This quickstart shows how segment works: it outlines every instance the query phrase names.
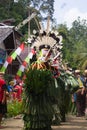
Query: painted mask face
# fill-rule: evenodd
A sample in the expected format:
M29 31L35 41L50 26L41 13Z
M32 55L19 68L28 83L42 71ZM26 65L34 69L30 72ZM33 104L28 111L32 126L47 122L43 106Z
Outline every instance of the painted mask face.
M48 51L49 50L45 48L43 49L42 50L42 56L45 57L47 55Z

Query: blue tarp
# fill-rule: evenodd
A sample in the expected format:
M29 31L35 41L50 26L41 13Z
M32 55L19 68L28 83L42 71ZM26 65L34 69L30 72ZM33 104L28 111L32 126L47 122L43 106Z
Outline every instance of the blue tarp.
M3 61L4 60L0 59L0 64L3 64Z
M6 56L6 51L1 48L0 49L0 64L3 64L5 60Z

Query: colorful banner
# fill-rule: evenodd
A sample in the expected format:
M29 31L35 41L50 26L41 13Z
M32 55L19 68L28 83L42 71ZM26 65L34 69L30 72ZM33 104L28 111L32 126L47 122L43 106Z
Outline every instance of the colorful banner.
M19 56L24 49L25 43L23 43L10 55L12 56L8 56L5 62L0 71L2 72L6 72L5 71L8 65L12 63L12 61L16 59L17 55Z
M17 77L21 77L22 75L22 74L29 63L30 59L32 59L33 55L36 54L35 50L33 49L31 49L31 51L25 59L22 64L19 68L18 72L17 73Z

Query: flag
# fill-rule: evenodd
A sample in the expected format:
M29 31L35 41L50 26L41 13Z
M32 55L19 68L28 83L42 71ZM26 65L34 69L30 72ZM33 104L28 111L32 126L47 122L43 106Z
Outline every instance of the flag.
M22 66L21 64L17 73L17 75L21 77L22 75L22 74L29 63L30 59L32 59L33 55L35 55L36 52L35 51L33 47L31 50L31 53L30 51L27 57L26 57L22 64Z
M8 56L4 64L1 69L1 72L5 72L6 69L8 65L12 63L12 61L16 59L17 55L20 55L21 53L24 49L25 44L23 43L10 55L12 56Z

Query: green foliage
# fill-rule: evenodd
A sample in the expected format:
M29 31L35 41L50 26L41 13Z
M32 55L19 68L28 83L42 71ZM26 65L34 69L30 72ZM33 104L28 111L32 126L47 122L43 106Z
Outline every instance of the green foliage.
M16 116L20 114L22 114L22 102L17 102L19 101L15 100L12 102L8 102L7 107L7 117L12 117Z
M71 99L71 93L75 92L78 88L78 86L79 88L78 83L74 76L71 75L62 70L61 71L60 76L56 79L55 79L57 84L56 91L55 96L56 94L57 103L59 110L61 116L60 117L62 121L65 121L66 119L65 115L69 112L71 111L71 109L69 105L70 105Z
M49 70L45 70L29 69L30 70L26 73L26 77L24 89L24 97L23 95L24 99L23 101L24 115L24 124L25 130L34 130L36 129L41 130L45 129L47 130L51 128L52 118L53 118L54 110L52 106L53 103L51 99L54 97L55 97L55 88L54 79L52 78L52 74Z
M53 81L53 80L51 72L48 70L41 70L33 69L29 69L29 71L26 75L27 77L25 81L26 85L25 83L25 87L28 87L30 89L27 91L34 92L36 94L40 93L44 91L48 88L48 84L51 84L49 83Z
M78 69L77 68L81 69L85 69L87 66L86 62L87 58L86 59L87 55L87 31L86 32L87 28L87 21L85 20L80 20L80 18L78 18L78 19L74 21L71 28L69 30L66 25L62 25L62 24L58 26L58 30L59 32L63 37L63 61L68 63L68 67L69 66L74 69Z

